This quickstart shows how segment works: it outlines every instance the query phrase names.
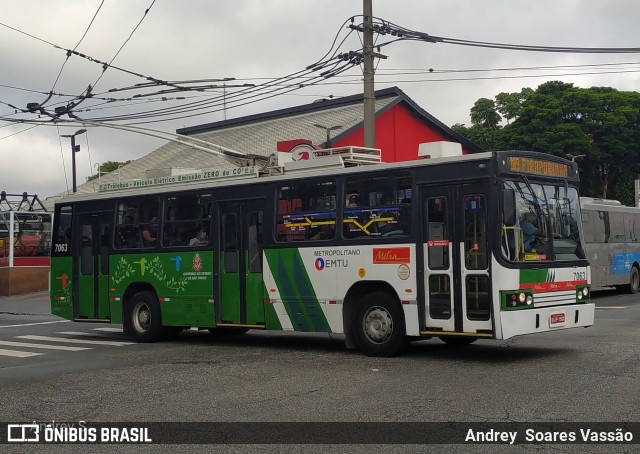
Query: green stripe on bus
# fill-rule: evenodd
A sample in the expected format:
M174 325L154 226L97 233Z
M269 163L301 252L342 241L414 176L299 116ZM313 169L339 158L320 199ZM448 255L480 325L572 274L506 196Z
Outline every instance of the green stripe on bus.
M297 249L286 249L277 251L269 251L266 255L285 308L294 328L304 331L326 332L330 331L328 324L320 306L316 295L305 269L304 264Z
M550 270L546 269L520 269L520 284L527 284L536 283L551 282L555 280L553 276L548 277L548 271Z

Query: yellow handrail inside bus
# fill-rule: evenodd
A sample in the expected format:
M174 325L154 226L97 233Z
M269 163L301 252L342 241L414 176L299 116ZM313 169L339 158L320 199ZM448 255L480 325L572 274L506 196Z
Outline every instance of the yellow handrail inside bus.
M524 239L522 233L522 229L518 226L506 226L502 225L502 235L504 239L504 243L507 253L508 258L512 260L518 261L523 259L524 249ZM513 236L514 240L514 257L511 257L511 248L509 242L509 232L511 232Z

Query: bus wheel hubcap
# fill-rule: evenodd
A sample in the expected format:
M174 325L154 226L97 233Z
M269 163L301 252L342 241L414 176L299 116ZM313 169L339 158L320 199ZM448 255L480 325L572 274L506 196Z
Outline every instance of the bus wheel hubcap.
M381 343L387 340L391 336L393 327L392 326L392 319L389 313L383 308L378 307L369 311L365 316L364 331L368 338L377 343Z
M144 332L148 330L150 325L150 312L148 306L141 304L137 306L133 319L134 319L135 328L139 332Z

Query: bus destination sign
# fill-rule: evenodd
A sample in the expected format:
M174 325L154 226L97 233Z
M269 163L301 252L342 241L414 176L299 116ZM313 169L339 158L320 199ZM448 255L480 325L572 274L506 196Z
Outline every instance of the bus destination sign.
M232 179L242 177L258 177L258 169L254 166L249 167L240 167L225 169L218 169L205 171L197 173L184 174L143 179L129 180L117 182L100 184L99 189L100 192L157 186L179 183Z
M508 170L512 172L532 174L544 176L569 178L569 165L552 161L526 157L509 156L507 159L508 165Z

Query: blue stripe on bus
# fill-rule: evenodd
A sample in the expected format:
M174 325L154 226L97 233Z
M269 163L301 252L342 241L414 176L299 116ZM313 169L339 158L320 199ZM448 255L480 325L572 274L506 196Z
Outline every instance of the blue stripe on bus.
M613 258L611 262L611 275L621 275L628 274L630 270L633 263L636 262L640 263L640 253L616 253L618 254L613 254Z

